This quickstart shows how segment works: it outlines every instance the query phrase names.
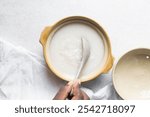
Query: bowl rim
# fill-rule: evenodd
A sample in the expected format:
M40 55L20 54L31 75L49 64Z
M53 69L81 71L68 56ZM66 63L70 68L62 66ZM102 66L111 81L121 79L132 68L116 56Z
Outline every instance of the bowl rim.
M49 33L49 34L53 32L57 27L64 23L72 20L72 21L76 20L80 20L84 21L88 23L90 23L98 29L99 33L103 33L101 34L103 35L106 42L108 51L108 55L107 55L105 64L104 64L102 69L98 72L94 73L87 78L88 79L81 80L81 82L84 82L94 79L101 74L106 72L112 68L113 63L114 59L112 55L110 40L107 34L103 28L98 23L91 19L86 17L80 16L70 16L72 17L68 17L61 19L63 20L60 20L53 25L52 24L51 29ZM46 47L47 49L47 44L49 36L48 35L46 42L44 47L43 45L44 51L44 57L48 66L52 72L60 78L66 81L69 81L69 79L63 77L59 72L60 71L55 70L53 66L48 58L47 50Z
M114 74L115 76L115 71L119 63L119 62L123 57L131 52L137 51L140 50L148 50L150 53L150 48L140 47L141 48L136 48L126 51L128 52L123 52L125 53L121 55L116 62L112 69L112 79L113 85L118 95L124 100L130 100L130 99L123 97L117 87L115 82L115 78Z

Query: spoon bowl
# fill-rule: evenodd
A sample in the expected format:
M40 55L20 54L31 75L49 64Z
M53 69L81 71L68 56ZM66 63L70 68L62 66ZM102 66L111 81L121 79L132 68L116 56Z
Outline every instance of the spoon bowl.
M78 71L77 72L76 76L74 80L79 79L80 75L81 74L83 69L84 69L84 67L90 55L90 46L87 39L83 38L81 38L82 54L82 56L81 60Z

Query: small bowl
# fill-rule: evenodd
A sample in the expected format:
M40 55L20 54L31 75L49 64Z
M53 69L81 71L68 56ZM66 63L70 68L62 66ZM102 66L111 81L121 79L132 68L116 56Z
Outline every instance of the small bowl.
M130 100L135 99L150 99L150 49L143 48L139 48L130 51L124 54L119 60L114 68L113 73L113 83L116 90L122 99Z
M105 73L112 68L113 63L113 59L111 51L111 47L108 35L106 33L102 27L97 23L91 19L85 17L79 16L71 16L73 17L68 17L63 19L59 21L53 25L52 26L48 26L44 29L42 33L41 32L40 42L43 46L43 48L45 60L47 64L51 71L57 75L60 78L64 80L68 81L72 80L68 77L70 76L65 75L58 69L53 65L53 61L49 54L52 49L50 49L51 43L55 34L56 34L67 25L69 25L75 23L82 24L92 28L92 29L96 31L96 32L100 37L102 40L104 48L104 56L102 60L102 66L99 68L93 70L95 71L88 75L84 75L80 77L82 83L83 82L91 80L95 78L99 75L103 73ZM73 33L73 31L69 31L71 32L66 32L69 33ZM63 38L61 41L63 42ZM87 33L86 30L85 32Z

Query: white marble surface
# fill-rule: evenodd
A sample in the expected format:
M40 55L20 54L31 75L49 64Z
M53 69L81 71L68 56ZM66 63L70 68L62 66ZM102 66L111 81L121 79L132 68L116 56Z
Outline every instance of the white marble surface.
M32 52L37 55L43 57L42 47L39 42L39 38L41 32L45 26L50 25L54 23L62 18L74 15L80 15L85 16L91 18L101 24L109 35L112 46L113 55L116 59L120 56L125 52L131 49L141 47L146 47L150 48L150 17L149 13L150 9L150 0L0 0L0 37L6 41L8 41L13 44L17 46L21 46Z
M89 17L93 19L102 25L107 32L110 38L112 45L113 54L116 59L125 52L133 48L140 47L150 47L150 17L149 13L150 9L150 0L0 0L0 37L16 45L20 45L38 55L42 56L42 48L39 41L40 34L44 26L53 24L54 23L62 18L73 15L81 15Z

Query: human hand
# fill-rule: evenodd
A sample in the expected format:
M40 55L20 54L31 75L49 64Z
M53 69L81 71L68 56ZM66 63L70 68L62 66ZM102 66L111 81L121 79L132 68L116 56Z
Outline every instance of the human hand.
M56 95L55 94L54 100L64 100L68 99L73 100L89 100L89 98L85 92L80 89L80 86L79 81L76 81L73 83L74 82L70 82L66 85L61 88L60 89ZM72 96L70 95L71 91L73 91L73 95Z

